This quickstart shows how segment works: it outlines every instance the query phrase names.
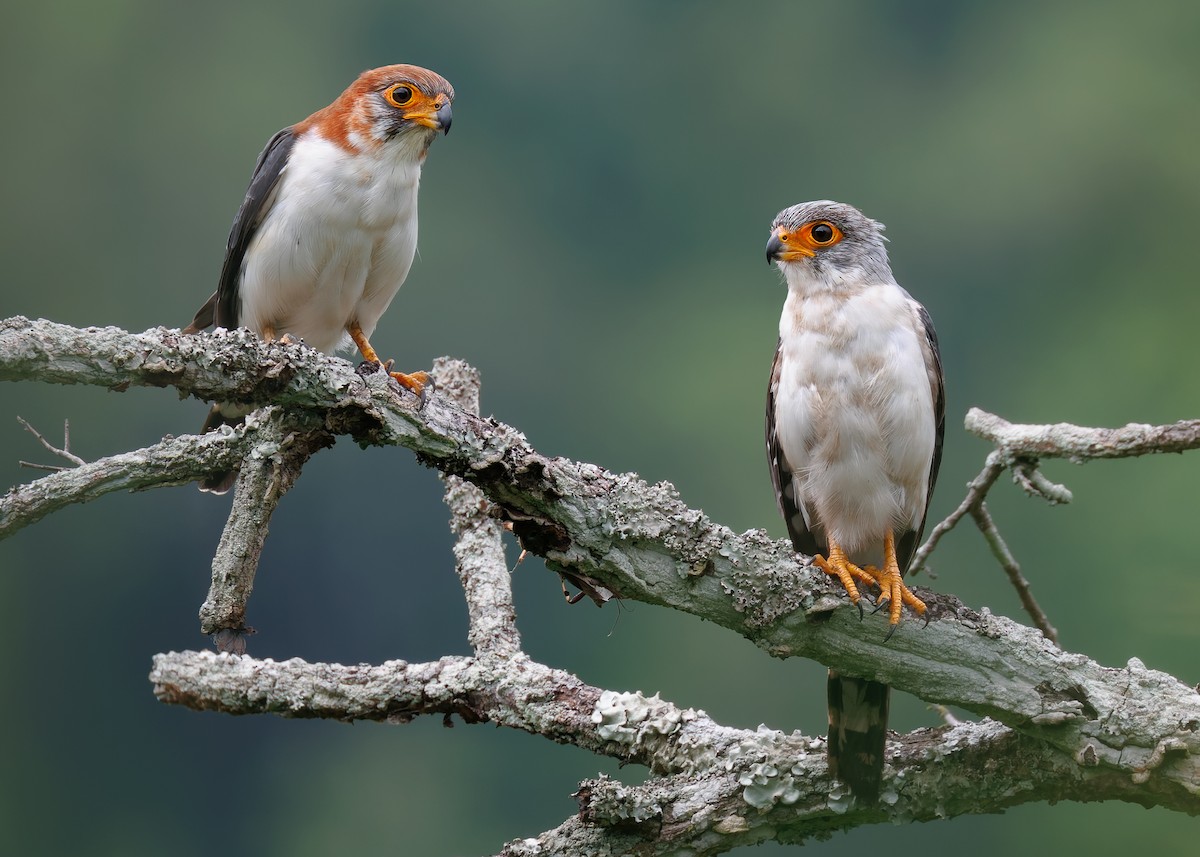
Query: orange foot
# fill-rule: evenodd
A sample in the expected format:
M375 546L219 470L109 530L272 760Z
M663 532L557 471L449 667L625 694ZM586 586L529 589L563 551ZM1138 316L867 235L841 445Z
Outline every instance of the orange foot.
M383 367L393 379L417 396L423 398L426 387L429 383L429 375L423 371L416 372L409 374L391 371L392 361L383 362L370 344L358 323L353 321L347 331L367 362L377 364Z
M390 370L391 360L384 366L388 371L389 375L404 387L412 392L419 397L423 397L426 387L430 382L429 374L424 371L419 371L407 374Z
M877 610L882 608L885 603L889 605L889 615L891 627L885 639L890 639L900 621L903 605L907 605L919 615L923 615L927 609L925 603L917 598L903 582L895 551L894 537L890 529L885 536L885 559L883 571L870 566L866 571L880 588L881 592L877 600Z
M819 555L813 557L813 564L830 576L838 578L850 599L851 603L858 606L861 614L860 594L855 579L869 586L874 586L877 582L876 577L861 568L850 561L840 546L831 539L827 559Z

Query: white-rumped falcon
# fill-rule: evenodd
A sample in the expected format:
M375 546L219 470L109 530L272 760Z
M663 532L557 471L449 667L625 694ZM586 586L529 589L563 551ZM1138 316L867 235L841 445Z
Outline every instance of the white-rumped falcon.
M418 230L417 203L421 168L435 135L450 130L454 89L446 79L428 69L400 64L366 71L330 105L274 135L259 156L246 196L233 222L218 287L184 332L193 333L208 327L249 328L268 341L286 336L327 353L356 346L367 362L381 362L368 339L407 276L415 254ZM211 411L203 430L244 417L245 410L218 404ZM420 396L428 379L425 373L389 373L403 386ZM201 489L221 493L232 484L232 474L219 474L201 482Z
M840 580L853 604L860 602L859 585L878 590L877 605L887 603L893 631L906 604L920 615L926 607L901 581L921 536L940 462L944 427L944 386L937 339L927 310L898 285L889 266L882 226L853 207L832 201L813 201L786 208L774 219L765 255L780 268L789 289L780 321L780 336L770 378L766 415L766 444L777 500L795 550L813 558L814 565ZM830 670L828 686L829 724L828 752L831 775L843 781L858 799L874 803L880 792L889 700L888 685Z

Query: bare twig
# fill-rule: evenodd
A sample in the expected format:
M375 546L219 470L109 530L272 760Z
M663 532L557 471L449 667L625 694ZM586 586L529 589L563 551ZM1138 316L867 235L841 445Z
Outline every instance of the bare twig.
M1046 478L1039 468L1040 458L1065 458L1075 463L1102 458L1118 458L1165 452L1181 452L1200 447L1200 420L1190 420L1162 426L1131 424L1119 429L1087 428L1063 423L1051 425L1028 425L1014 424L977 408L971 408L965 419L965 429L997 446L987 457L983 471L969 483L967 495L951 515L934 527L928 539L915 553L909 572L915 573L926 567L928 558L943 537L968 513L972 516L1016 590L1023 606L1037 626L1054 642L1058 634L1034 598L1028 584L985 506L986 495L1005 468L1011 468L1014 480L1028 495L1040 497L1052 504L1071 503L1072 495L1069 489Z
M70 462L72 466L80 466L86 464L86 461L70 452L70 437L69 420L64 420L64 442L62 448L55 447L24 418L17 416L18 422L39 441L42 446L53 454ZM21 467L58 472L69 468L64 466L37 464L22 460L18 462Z
M19 459L18 466L22 468L52 472L58 472L70 469L67 466L42 464Z
M936 548L942 537L955 527L962 518L971 512L974 507L983 502L988 492L1005 468L1005 463L998 452L992 452L987 457L984 468L968 485L967 495L957 508L944 520L935 526L927 540L915 553L908 572L914 574L925 568L928 557Z
M1073 498L1071 491L1061 484L1050 481L1040 470L1036 461L1019 460L1012 462L1013 480L1027 495L1041 498L1052 505L1069 504Z
M935 527L927 541L916 552L910 571L920 569L943 536L953 528L965 515L971 515L1017 592L1022 604L1037 627L1053 642L1057 643L1057 632L1034 598L1028 582L1021 574L1019 566L1001 535L986 506L986 495L1006 467L1005 458L996 450L988 454L983 470L969 483L966 497L955 511Z
M1051 642L1058 643L1057 632L1033 596L1029 582L1024 578L1018 564L996 526L987 508L987 503L982 501L971 508L971 514L989 546L1017 592L1023 606L1035 624Z

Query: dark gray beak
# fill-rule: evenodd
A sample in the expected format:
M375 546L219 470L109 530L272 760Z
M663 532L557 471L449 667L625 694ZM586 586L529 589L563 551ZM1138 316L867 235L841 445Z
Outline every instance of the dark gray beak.
M448 135L452 122L452 109L449 101L437 108L436 115L440 128L444 135Z
M783 247L782 243L776 234L773 233L766 245L766 258L769 265L778 259Z

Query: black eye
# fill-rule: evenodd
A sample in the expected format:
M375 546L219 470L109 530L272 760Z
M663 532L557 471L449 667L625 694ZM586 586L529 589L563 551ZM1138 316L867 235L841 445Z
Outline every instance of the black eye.
M832 225L825 223L818 223L812 227L811 234L813 241L818 244L826 244L832 241L834 237L834 231Z
M411 87L404 85L396 85L389 89L385 93L387 100L395 106L402 107L406 105L412 101L414 93Z

